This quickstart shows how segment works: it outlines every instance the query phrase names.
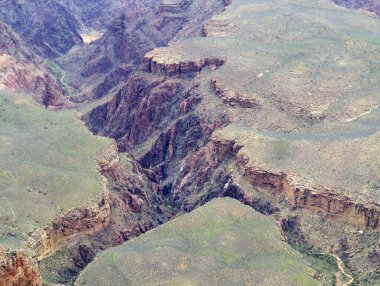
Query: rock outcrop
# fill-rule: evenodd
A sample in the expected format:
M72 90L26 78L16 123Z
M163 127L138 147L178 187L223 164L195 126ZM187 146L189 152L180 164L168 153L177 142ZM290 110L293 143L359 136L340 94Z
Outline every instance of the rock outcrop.
M6 250L0 248L0 286L21 285L38 286L42 284L42 279L39 272L38 266L36 261L29 256L26 252L19 250Z
M186 10L186 6L188 6L190 1L180 0L162 0L160 4L160 12L164 12L175 13L183 12Z
M239 106L245 108L260 108L260 105L259 100L240 92L232 90L228 90L220 81L216 79L212 79L211 84L212 87L216 93L217 94L227 103L232 106L238 105Z
M153 73L158 75L162 75L171 77L175 76L180 77L189 77L193 76L201 71L206 67L208 67L213 70L219 67L225 63L222 59L214 58L203 58L195 61L177 58L172 58L165 55L157 55L155 49L145 55L142 61L142 69L147 72Z
M73 241L77 240L81 236L90 236L102 231L106 228L110 218L111 210L111 201L109 193L102 193L98 199L87 206L70 211L58 217L42 229L37 229L29 234L29 247L37 254L38 260L40 260L54 253L59 249Z

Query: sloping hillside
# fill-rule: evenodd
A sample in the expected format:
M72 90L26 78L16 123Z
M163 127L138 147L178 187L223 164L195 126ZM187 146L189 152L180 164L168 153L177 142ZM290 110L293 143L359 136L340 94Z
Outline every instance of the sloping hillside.
M321 281L315 280L310 276L311 270L306 259L283 241L274 221L262 215L234 200L226 198L215 200L188 214L182 216L118 247L104 252L97 257L85 270L77 280L76 285L155 285L159 284L172 285L282 285L323 285Z

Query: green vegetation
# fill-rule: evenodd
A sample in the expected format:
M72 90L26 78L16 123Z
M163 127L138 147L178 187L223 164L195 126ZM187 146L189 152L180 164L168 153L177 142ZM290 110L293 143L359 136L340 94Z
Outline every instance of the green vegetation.
M59 84L62 87L60 88L66 89L66 86L63 81L65 75L63 70L57 65L55 63L52 59L47 59L45 62L48 67L52 70L55 76L56 80Z
M42 226L53 219L57 214L86 204L97 196L103 189L102 179L97 169L97 165L94 158L97 152L109 145L107 139L93 136L86 128L73 111L67 111L53 112L45 110L28 98L15 94L0 93L0 224L3 230L0 234L0 243L17 238L22 239L23 235L36 227Z
M65 76L65 72L51 59L47 59L46 61L45 59L45 64L50 68L54 75L57 83L59 84L61 88L67 92L68 94L73 95L76 93L76 90L69 86L65 84L64 80Z
M283 140L285 139L281 139L274 142L274 151L275 155L279 158L283 158L286 154L289 148L289 144L290 145L289 141Z
M167 285L301 285L321 285L320 282L311 278L307 260L298 252L282 241L278 228L273 220L232 199L225 198L214 200L190 213L182 216L120 246L106 251L98 255L94 261L84 271L77 280L78 285L157 285L161 283Z
M305 258L312 266L318 276L322 277L325 282L327 283L331 282L331 286L336 284L336 278L335 276L339 269L335 258L329 255L323 254L316 250L308 250L305 248L295 244L291 244L292 247L299 252L302 253Z

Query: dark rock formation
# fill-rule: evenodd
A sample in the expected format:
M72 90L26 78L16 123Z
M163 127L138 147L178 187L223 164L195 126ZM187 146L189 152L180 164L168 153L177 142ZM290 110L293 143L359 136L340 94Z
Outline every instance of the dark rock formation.
M53 273L58 278L60 283L71 283L81 270L89 264L98 252L110 247L118 245L153 228L166 221L174 215L166 204L162 192L157 183L157 177L152 171L142 168L129 154L120 154L117 150L115 143L96 157L100 170L110 191L92 205L72 211L58 218L42 230L33 232L30 242L40 256L40 267L45 272Z

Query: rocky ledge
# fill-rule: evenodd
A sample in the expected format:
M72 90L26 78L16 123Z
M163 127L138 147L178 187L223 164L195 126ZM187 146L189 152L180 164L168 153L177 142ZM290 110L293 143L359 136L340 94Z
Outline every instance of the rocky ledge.
M43 228L32 231L29 235L30 237L28 242L31 249L34 250L40 260L50 255L63 246L66 245L82 236L92 235L105 229L109 220L111 212L110 197L108 192L104 192L95 200L88 205L77 209L72 210L58 217L46 226Z
M255 165L244 153L239 151L242 147L232 140L221 139L215 136L212 143L214 147L210 149L217 153L213 156L217 158L218 165L224 158L229 158L233 157L237 169L248 182L259 191L264 192L271 196L284 197L291 208L303 210L315 215L321 216L327 219L334 220L354 226L361 229L380 229L380 205L373 203L362 203L346 195L342 194L341 190L335 190L326 188L320 185L316 185L291 173L277 172L277 171L264 168L261 164ZM244 201L248 203L247 198Z
M171 77L177 77L184 78L193 76L197 73L201 71L206 67L208 67L213 70L223 65L225 61L221 59L214 57L202 57L195 60L186 59L181 56L165 53L161 53L159 49L156 49L146 54L142 61L142 68L144 71L160 75L163 75Z
M247 94L242 93L231 89L226 88L222 83L221 81L214 78L211 82L211 86L217 95L221 97L226 103L232 106L236 106L237 105L243 108L259 108L261 104L260 105L259 99Z
M181 0L162 0L160 4L160 12L178 13L181 12L185 11L187 6L189 5L189 1Z

